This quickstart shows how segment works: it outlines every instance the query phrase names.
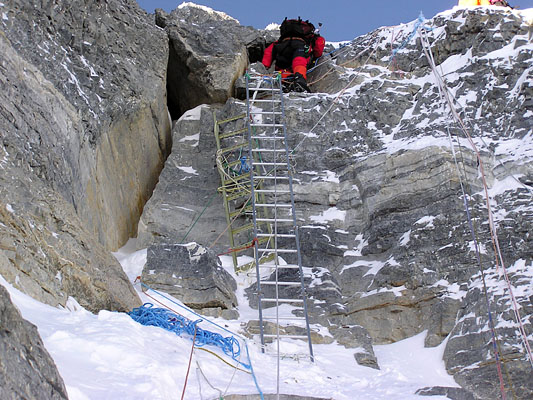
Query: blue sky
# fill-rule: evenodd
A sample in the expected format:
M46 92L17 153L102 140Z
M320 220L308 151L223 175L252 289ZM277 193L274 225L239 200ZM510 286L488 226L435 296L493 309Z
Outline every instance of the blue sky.
M440 12L451 8L457 4L457 0L383 0L379 1L371 0L307 0L303 1L289 0L272 0L261 2L250 0L196 0L195 3L207 6L226 13L239 20L242 25L250 25L256 28L263 28L271 22L280 23L285 17L294 18L300 16L304 19L308 19L316 25L319 21L323 23L322 34L328 41L335 41L350 40L357 36L367 33L380 26L397 25L415 20L422 10L426 18L430 18ZM169 12L183 2L179 0L137 0L139 5L149 12L153 12L155 8L161 8ZM522 9L533 7L533 0L508 0L511 5L518 6Z

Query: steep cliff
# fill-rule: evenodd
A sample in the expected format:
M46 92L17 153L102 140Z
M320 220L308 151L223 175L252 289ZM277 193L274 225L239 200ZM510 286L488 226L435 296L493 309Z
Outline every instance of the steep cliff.
M312 323L328 328L329 336L313 335L317 341L334 341L346 347L360 365L380 368L372 345L395 342L424 332L428 348L443 343L446 368L463 388L425 388L420 393L494 399L499 389L494 347L503 361L506 389L525 399L533 394L530 364L521 332L533 346L532 232L533 150L533 49L530 23L521 12L499 9L456 10L425 21L379 29L327 54L309 76L314 94L287 94L286 115L295 170L297 211L304 263L313 274L307 281ZM147 16L133 0L74 0L70 2L3 0L0 7L0 274L14 286L44 303L63 306L70 295L89 310L127 310L140 303L136 293L110 252L138 232L140 246L151 246L148 259L162 271L163 287L175 287L175 294L222 309L227 317L235 317L235 284L215 267L204 272L211 279L182 289L179 284L199 278L189 270L178 277L168 265L201 250L200 245L175 246L186 239L217 250L228 248L216 169L213 112L221 119L243 113L244 103L231 97L247 64L256 60L272 34L243 26L228 16L186 3L172 12ZM41 351L42 365L29 363L15 369L16 354L4 349L8 382L18 382L28 366L41 388L59 399L66 393L50 359ZM21 323L4 290L0 290L0 305L11 317L2 321L2 336L31 337L14 350L43 347L34 329ZM443 76L465 130L452 119L448 105L441 99L437 76ZM490 226L495 225L502 259L494 255ZM258 303L254 285L246 289L250 305ZM143 274L156 287L158 277L146 268ZM170 113L178 120L170 134L166 92ZM435 58L436 72L431 69L428 49ZM214 287L217 300L204 293ZM241 321L251 329L255 321Z
M11 0L1 3L0 40L1 53L0 140L2 150L1 197L1 273L13 284L42 301L52 304L64 304L68 296L74 296L88 309L129 309L139 303L137 297L119 266L108 251L119 247L130 237L136 234L137 222L145 202L150 196L170 147L170 125L166 105L166 66L168 58L168 40L166 35L152 23L134 1L122 2L116 1L96 2L79 0L65 3L51 1L33 2Z
M312 321L324 325L337 340L348 347L395 342L427 330L426 346L436 346L446 339L445 364L458 383L479 398L494 398L500 390L493 346L498 345L499 358L503 358L508 388L524 399L533 393L531 369L519 325L520 321L531 344L533 334L531 297L532 223L532 95L533 77L531 27L522 13L503 9L477 9L448 12L430 20L376 30L325 57L309 78L314 95L289 94L286 111L289 134L289 148L294 149L297 210L305 265L313 268L313 279L309 279ZM181 119L173 130L175 148L165 167L160 183L143 213L141 231L146 243L168 242L185 231L204 207L208 218L200 219L188 239L208 245L225 229L219 204L209 204L210 195L216 192L211 114L214 108L204 108ZM440 98L437 81L421 42L422 31L428 36L428 46L435 59L438 74L444 78L466 130L453 121L448 105ZM497 229L501 254L509 279L506 283L501 262L496 260L492 246L486 193ZM217 111L219 120L243 112L244 104L232 100ZM513 289L521 321L515 320L509 286ZM254 286L248 289L250 304L256 304ZM488 192L484 191L482 179L486 180ZM492 331L489 318L495 322Z

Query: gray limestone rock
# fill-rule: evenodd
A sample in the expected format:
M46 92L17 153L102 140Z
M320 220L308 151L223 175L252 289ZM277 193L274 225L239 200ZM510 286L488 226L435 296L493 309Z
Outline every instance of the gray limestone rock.
M170 127L166 105L166 67L168 56L168 39L164 32L151 24L145 12L133 1L116 1L98 2L78 0L67 3L46 2L38 7L25 1L13 0L2 6L1 36L0 41L1 51L0 140L5 152L17 160L18 166L28 168L73 205L84 223L107 249L117 249L136 233L137 224L143 205L150 195L168 151Z
M481 285L480 261L490 279L488 298L493 307L505 363L521 397L526 398L533 393L525 370L527 364L507 295L495 267L480 168L482 162L503 256L518 294L517 299L527 336L532 333L530 274L533 207L530 200L533 171L529 140L533 107L531 99L531 52L528 23L517 13L502 9L461 9L425 22L430 45L463 120L480 152L479 160L461 130L451 123L423 51L419 33L400 50L399 46L411 33L415 22L400 28L382 28L354 40L345 48L329 56L309 75L314 94L291 93L285 96L285 112L295 185L296 218L299 224L303 263L307 275L310 320L328 327L333 339L355 351L355 361L368 366L377 367L371 344L394 342L426 331L425 346L437 346L447 338L444 360L449 371L465 389L445 388L422 389L420 394L438 394L463 398L493 398L498 389ZM211 111L220 107L203 110L197 118L182 118L174 128L174 151L166 165L159 185L145 210L139 234L144 244L172 242L186 233L201 212L209 216L188 234L192 240L208 245L220 236L218 247L224 239L221 201L204 209L219 183L214 161ZM214 45L210 28L186 38L175 17L159 17L177 46L196 48L203 38ZM216 114L222 119L244 112L243 104L230 99ZM464 207L467 203L480 247L479 263ZM232 81L240 72L231 58L223 82ZM173 12L201 20L201 12L190 7ZM256 286L247 289L250 305L257 306ZM398 51L391 57L391 37L394 33ZM217 54L212 46L198 65ZM222 21L224 30L235 22ZM240 50L227 49L233 58ZM233 36L233 46L243 44ZM249 323L251 334L258 323ZM239 79L237 89L244 87Z
M0 398L4 400L16 400L21 399L36 400L45 399L56 400L68 398L66 389L62 379L52 359L46 350L35 326L23 319L19 312L11 302L9 292L0 284Z
M0 182L0 274L16 288L44 303L54 306L65 305L69 296L74 297L86 309L96 312L102 309L128 311L140 305L140 301L127 277L115 258L99 244L95 237L85 227L71 204L56 192L45 184L29 170L14 167L11 158L5 157Z
M206 314L231 318L236 318L235 313L228 312L222 313L223 310L232 311L237 305L235 294L237 286L233 277L223 269L216 255L211 251L195 243L171 245L167 244L153 245L148 248L147 261L142 273L142 281L151 288L163 291L179 299L185 304L193 309L202 310L207 309Z
M258 58L258 53L262 53L265 43L264 34L250 27L241 26L236 20L223 13L210 11L201 6L188 3L179 7L169 14L160 9L156 10L156 23L168 32L170 43L170 53L168 67L169 106L173 119L177 119L182 113L201 104L223 103L234 94L234 83L244 72L249 62L248 47L252 58Z
M416 391L416 394L420 396L445 396L452 400L476 400L473 394L462 388L448 387L436 386L434 387L429 387L420 389Z

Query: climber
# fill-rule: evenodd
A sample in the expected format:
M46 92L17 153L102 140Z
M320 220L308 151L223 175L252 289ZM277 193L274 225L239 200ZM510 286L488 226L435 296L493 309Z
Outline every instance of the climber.
M275 62L275 69L281 72L284 84L284 91L310 92L307 82L307 68L310 63L322 56L325 44L325 40L315 29L314 25L308 21L303 21L301 18L288 20L286 17L280 27L280 38L265 49L262 61L266 68L270 68L273 62Z
M486 6L491 5L491 4L490 0L459 0L458 5L458 6L462 7L475 6Z
M492 5L513 8L504 0L459 0L458 5L462 7L475 6L488 6Z

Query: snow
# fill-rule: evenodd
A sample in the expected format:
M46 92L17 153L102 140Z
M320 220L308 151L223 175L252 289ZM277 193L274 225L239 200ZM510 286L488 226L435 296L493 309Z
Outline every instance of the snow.
M271 23L269 24L263 29L268 30L278 30L280 27L280 25L276 23Z
M188 174L197 175L199 175L197 171L192 167L188 166L177 166L178 169Z
M95 315L87 311L70 297L64 308L55 308L41 303L18 291L0 276L0 283L7 288L13 302L25 318L37 326L46 348L53 358L64 381L70 400L112 399L165 399L174 398L182 393L192 342L160 328L142 326L123 313L102 311ZM442 359L444 344L434 348L423 348L425 333L390 345L374 346L381 371L360 366L354 361L353 353L362 349L347 349L335 343L327 345L314 345L315 364L302 360L282 359L280 363L280 393L350 400L358 398L413 400L420 398L414 394L417 389L433 385L458 387L451 376L447 375ZM255 394L257 390L251 376L238 370L232 380L233 369L206 352L195 350L185 396L188 400L215 398L221 394L209 386L202 373L216 389L229 394ZM270 354L262 354L257 343L249 339L248 346L258 384L264 393L276 393L277 359ZM121 263L131 281L141 273L146 260L146 249L135 251L135 240L130 240L125 247L114 254ZM235 277L238 283L237 296L241 320L256 319L258 313L247 304L244 289L253 281L247 274L235 275L230 256L221 257L223 267ZM209 321L223 325L242 342L242 336L238 333L242 322L204 318L201 327L208 330L217 329ZM303 353L307 352L307 343L300 341L288 340L282 343L281 351ZM167 295L150 292L158 301L183 312L181 302ZM137 285L138 294L143 301L154 302L144 294ZM279 309L281 314L290 314L292 307L285 305ZM184 316L193 319L198 317L185 311ZM240 361L247 361L244 349ZM442 396L434 396L434 400L445 400ZM222 336L229 336L226 330ZM313 329L322 330L317 325Z
M326 171L322 171L327 175L321 178L324 181L328 182L339 183L340 182L339 177L335 174L337 173L328 170L324 170Z
M434 216L426 216L422 218L421 218L415 222L416 223L414 224L425 225L426 228L434 228L433 221L434 221L436 217Z
M410 230L406 232L405 232L400 239L400 244L401 246L405 246L409 243L411 234L411 230Z
M346 211L339 210L337 207L332 207L327 210L323 211L320 215L316 216L310 216L310 219L315 222L320 223L325 223L330 222L334 220L337 220L344 221L346 216Z
M236 21L234 22L240 23L239 21L223 12L213 10L212 8L201 5L196 4L192 2L182 2L178 7L178 9L180 9L188 7L200 9L210 14L211 15L217 16L225 20Z
M2 15L2 20L7 20L5 21L9 20L7 13L3 12Z
M201 112L205 105L200 105L196 107L188 110L180 117L180 120L200 120L201 118Z
M14 212L14 210L10 204L6 204L6 210L11 213L13 214Z

